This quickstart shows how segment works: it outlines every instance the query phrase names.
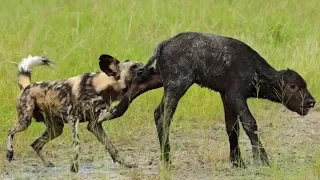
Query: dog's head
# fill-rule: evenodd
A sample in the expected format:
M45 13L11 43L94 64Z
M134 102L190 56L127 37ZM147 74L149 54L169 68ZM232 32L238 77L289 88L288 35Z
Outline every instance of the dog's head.
M99 65L101 70L109 76L114 76L116 80L117 80L121 83L123 83L123 87L127 87L130 86L131 82L136 78L138 71L136 71L144 66L142 63L127 60L122 63L121 63L115 58L110 55L104 54L102 54L99 59Z

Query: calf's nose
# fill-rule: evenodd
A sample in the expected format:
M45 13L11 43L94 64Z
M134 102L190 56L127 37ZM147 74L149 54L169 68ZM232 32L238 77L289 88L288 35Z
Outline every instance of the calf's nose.
M307 99L307 103L308 107L313 108L315 105L316 101L313 99Z

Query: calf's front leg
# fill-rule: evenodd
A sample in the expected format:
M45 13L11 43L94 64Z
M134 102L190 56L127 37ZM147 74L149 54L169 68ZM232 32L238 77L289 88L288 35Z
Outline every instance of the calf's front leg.
M253 157L255 164L262 165L270 165L269 162L266 152L263 146L258 137L258 129L256 121L251 113L249 109L245 98L238 94L238 95L234 93L234 94L230 96L230 95L226 97L227 99L233 107L238 117L239 117L243 127L251 142L252 147Z
M241 157L241 154L239 145L238 141L239 137L239 120L236 113L232 108L232 106L228 102L223 94L221 94L222 101L224 106L225 120L226 125L226 129L228 136L229 140L230 152L230 161L234 167L237 167L246 168L245 164Z

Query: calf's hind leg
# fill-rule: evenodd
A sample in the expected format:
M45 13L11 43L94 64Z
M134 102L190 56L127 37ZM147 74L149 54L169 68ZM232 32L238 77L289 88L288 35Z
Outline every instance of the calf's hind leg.
M114 162L117 162L129 168L136 167L136 165L125 162L124 158L118 154L118 151L114 146L106 134L103 128L101 123L97 123L92 121L90 121L87 126L88 131L89 131L94 134L99 141L100 142L104 145L106 149L109 153Z
M167 86L164 86L164 94L161 102L156 109L154 113L155 122L157 130L161 151L161 157L162 161L164 159L165 166L167 166L171 164L170 153L169 132L169 130L172 118L176 110L178 103L181 98L192 84L194 83L189 79L190 80L186 80L179 84L173 84L173 83Z

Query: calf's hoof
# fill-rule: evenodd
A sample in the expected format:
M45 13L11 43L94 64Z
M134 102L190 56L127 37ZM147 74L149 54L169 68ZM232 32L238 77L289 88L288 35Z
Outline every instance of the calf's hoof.
M48 167L54 167L55 165L49 161L45 163L45 166Z
M6 158L10 163L12 161L13 157L13 151L11 151L7 150L6 154Z
M270 168L270 165L268 157L266 152L264 148L260 147L259 151L254 151L253 154L254 164L258 166L269 166Z
M79 164L75 163L72 163L70 169L71 172L76 173L79 171Z
M237 168L241 168L246 169L247 167L242 159L241 160L235 161L233 161L231 162L233 167Z
M175 167L172 162L172 160L166 160L168 161L162 160L161 161L161 166L162 168L167 170L171 170L175 169Z
M270 167L270 164L268 159L257 159L259 160L254 160L254 164L257 166L265 166Z

